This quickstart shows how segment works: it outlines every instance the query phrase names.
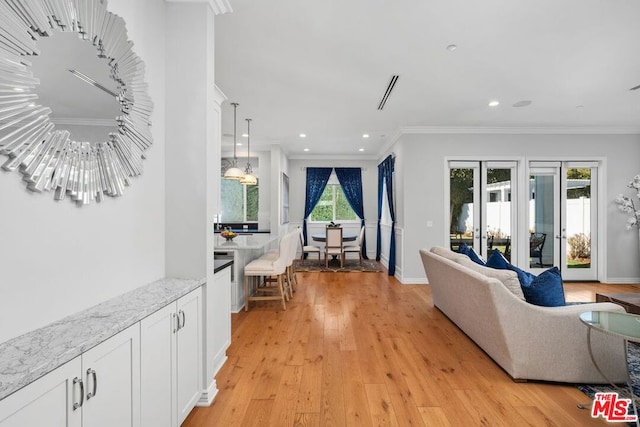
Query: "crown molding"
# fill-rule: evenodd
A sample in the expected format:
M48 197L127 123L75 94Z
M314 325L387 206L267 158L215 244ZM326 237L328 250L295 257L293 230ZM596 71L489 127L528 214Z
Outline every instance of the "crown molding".
M214 88L213 99L215 103L219 106L221 106L223 102L227 100L228 99L226 95L224 93L218 86L214 84Z
M56 125L79 126L92 126L113 127L117 127L117 122L114 116L114 119L80 118L51 118L50 121Z
M399 129L401 135L406 134L640 134L640 127L618 127L596 126L566 127L480 127L454 126L450 127L442 126L407 126Z
M344 160L367 161L374 161L378 159L378 155L338 155L316 154L293 154L287 157L291 160Z
M166 2L175 3L183 3L187 2L194 3L207 3L213 11L215 15L219 15L233 12L231 5L229 0L166 0Z

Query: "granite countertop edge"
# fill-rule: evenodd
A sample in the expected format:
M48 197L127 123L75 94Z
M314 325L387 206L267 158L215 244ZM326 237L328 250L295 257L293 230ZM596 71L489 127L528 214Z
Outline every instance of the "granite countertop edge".
M138 322L146 317L206 283L206 279L190 279L164 278L143 286L45 326L0 344L0 401L85 352Z

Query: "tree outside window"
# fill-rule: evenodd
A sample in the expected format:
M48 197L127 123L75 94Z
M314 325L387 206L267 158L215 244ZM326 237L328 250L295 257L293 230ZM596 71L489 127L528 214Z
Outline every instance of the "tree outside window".
M357 216L351 207L345 196L341 186L337 184L328 184L325 189L318 203L310 215L310 220L316 222L325 222L354 221L358 220Z
M222 195L221 199L222 207L222 222L247 222L258 221L259 195L259 181L257 185L243 185L237 180L225 179L221 179L221 185Z

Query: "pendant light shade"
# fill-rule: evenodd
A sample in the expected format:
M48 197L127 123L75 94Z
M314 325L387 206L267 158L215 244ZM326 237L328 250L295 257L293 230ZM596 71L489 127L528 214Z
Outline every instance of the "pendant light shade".
M244 185L257 185L257 178L253 174L252 167L250 161L250 123L252 119L246 119L247 123L247 164L245 170L244 176L240 179L240 183Z
M230 167L225 171L224 176L225 179L232 179L239 180L243 178L245 174L237 165L236 146L237 146L236 139L236 112L238 103L234 103L230 104L234 107L234 126L233 143L234 155L231 167Z

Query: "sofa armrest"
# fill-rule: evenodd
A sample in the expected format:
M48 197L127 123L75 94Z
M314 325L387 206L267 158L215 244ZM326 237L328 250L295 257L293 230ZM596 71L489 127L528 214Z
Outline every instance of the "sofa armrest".
M541 307L525 303L517 310L499 295L496 303L505 336L514 361L527 361L519 367L514 368L514 377L543 379L551 381L606 382L596 371L590 356L587 341L589 329L579 318L580 313L588 311L604 311L625 312L624 308L614 303L593 303L556 307ZM591 332L591 345L593 354L601 369L614 381L625 381L626 375L624 340L614 336Z

